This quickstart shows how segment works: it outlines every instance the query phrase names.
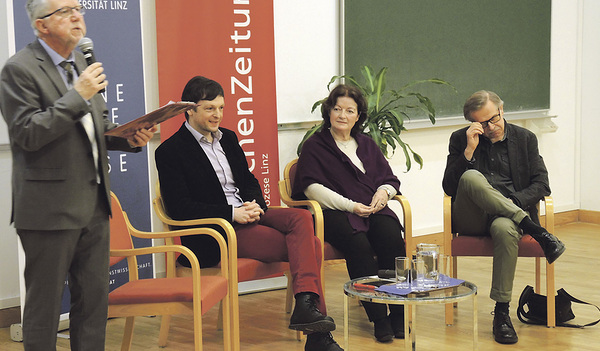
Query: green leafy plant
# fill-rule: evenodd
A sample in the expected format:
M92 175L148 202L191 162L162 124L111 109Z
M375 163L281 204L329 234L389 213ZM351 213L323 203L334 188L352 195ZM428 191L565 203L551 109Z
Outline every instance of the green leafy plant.
M397 146L401 147L405 155L407 172L411 170L412 162L411 157L422 169L423 159L407 143L403 142L400 136L401 132L407 129L403 126L405 119L409 119L417 113L425 113L433 125L435 122L435 109L430 99L418 92L410 91L415 85L430 83L448 86L454 88L451 84L443 80L435 78L410 82L397 90L386 90L386 75L389 69L385 66L375 74L373 68L364 65L361 69L364 82L360 84L354 77L347 75L333 76L327 86L328 90L333 83L343 78L346 84L354 85L360 89L368 102L368 108L367 117L362 126L362 132L370 136L378 145L386 158L390 158L396 150ZM307 139L323 127L323 123L314 126L307 131L297 149L297 154L300 154L302 146ZM311 112L315 111L327 98L314 102ZM391 147L392 153L388 153Z

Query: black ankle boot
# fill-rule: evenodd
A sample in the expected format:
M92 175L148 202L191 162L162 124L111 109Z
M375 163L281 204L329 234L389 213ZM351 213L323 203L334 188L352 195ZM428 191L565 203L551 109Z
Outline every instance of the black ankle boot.
M530 234L540 245L549 264L554 262L566 249L564 244L560 240L550 233L546 231L539 234Z
M391 342L394 337L394 333L392 329L390 318L388 316L374 321L374 335L377 341L383 343Z
M335 341L332 336L328 331L324 333L314 333L308 334L305 346L305 351L344 351Z
M311 333L318 332L327 332L335 330L336 327L334 321L331 317L323 315L318 309L317 304L319 296L313 293L298 293L295 298L296 298L295 308L291 317L289 327L290 329L303 331Z
M513 326L508 312L506 311L494 310L493 329L493 333L495 341L502 344L513 344L518 341L518 337L515 330Z

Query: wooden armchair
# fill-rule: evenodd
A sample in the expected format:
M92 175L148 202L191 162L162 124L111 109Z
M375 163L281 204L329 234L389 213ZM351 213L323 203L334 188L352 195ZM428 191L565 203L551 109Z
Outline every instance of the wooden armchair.
M237 258L237 241L235 231L233 227L227 220L220 218L211 218L188 220L183 221L179 220L174 220L169 216L163 201L160 190L160 184L157 182L156 191L156 196L152 203L156 214L163 224L165 232L171 230L177 227L196 226L217 225L221 227L226 234L228 245L228 256L230 260L236 262L237 269L231 272L233 281L242 282L262 279L277 276L286 275L287 279L286 302L285 309L286 313L291 313L293 304L293 292L291 274L288 262L272 262L268 263L253 259L247 258ZM174 276L185 276L189 275L189 268L179 267L168 273ZM167 263L167 267L175 267L177 255L175 253L171 253L166 256ZM180 238L176 235L165 239L165 243L169 245L181 243ZM208 275L215 274L220 271L219 266L202 269ZM229 289L229 293L238 297L238 284L230 284ZM239 330L239 320L235 320L236 325L234 330ZM232 308L238 309L238 303L236 298L235 304ZM296 332L297 338L301 340L301 332ZM219 319L219 324L223 323ZM235 336L239 339L239 335Z
M159 337L159 346L166 346L169 326L170 314L193 314L193 325L195 350L202 350L202 316L213 306L222 300L223 336L224 350L239 350L239 343L237 295L230 294L229 286L235 285L231 272L236 270L236 260L230 260L225 241L219 233L214 230L206 228L187 229L178 231L149 233L137 230L131 225L116 196L111 193L113 214L110 223L111 238L110 243L110 264L112 265L126 258L129 270L129 282L113 290L109 295L108 317L127 317L121 351L130 350L132 341L135 316L162 315ZM209 235L215 238L219 243L222 257L226 257L220 274L216 276L201 276L198 260L191 250L179 245L168 245L134 249L131 236L143 238L169 238L182 235ZM166 278L138 279L138 268L136 256L155 253L183 254L191 261L192 277L178 278L171 273ZM174 265L169 271L174 271Z
M290 207L299 207L309 209L313 214L314 218L315 234L321 241L323 260L344 259L343 254L336 249L330 244L324 240L324 229L322 209L319 203L313 200L294 200L291 196L293 184L295 178L297 163L298 159L294 159L287 164L284 170L283 179L278 182L280 195L283 202ZM407 198L401 195L397 195L392 199L399 202L403 211L402 222L405 232L405 245L408 256L413 245L412 230L412 217L410 205ZM323 271L325 266L321 265L321 274L322 280L324 276Z
M490 236L467 236L452 232L451 213L452 200L450 196L445 195L443 201L443 206L444 250L446 254L452 257L452 273L453 277L457 277L457 257L462 256L480 256L493 257L493 242ZM541 277L541 259L546 262L546 273L547 313L548 327L555 327L555 292L554 265L547 262L543 251L540 245L531 236L526 234L522 238L519 243L518 257L535 257L535 292L540 293ZM549 232L554 233L554 215L553 202L551 197L544 197L543 201L545 208L545 219L540 216L543 225ZM453 324L453 305L449 303L446 307L446 324Z

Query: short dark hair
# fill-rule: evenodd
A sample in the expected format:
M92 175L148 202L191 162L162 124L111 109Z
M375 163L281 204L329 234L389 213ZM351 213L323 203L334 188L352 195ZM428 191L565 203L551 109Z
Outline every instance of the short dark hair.
M335 106L339 97L348 97L353 99L357 105L358 119L351 131L351 135L354 136L361 131L363 122L365 121L367 117L368 105L366 100L361 91L358 87L352 85L340 84L333 89L326 100L322 103L321 110L323 121L323 127L327 129L331 127L330 114L331 111Z
M182 93L181 100L197 103L202 100L213 100L219 96L224 97L224 91L222 87L218 82L202 76L196 76L188 81ZM190 118L186 110L185 114L186 120Z
M466 101L463 107L463 114L466 120L473 122L471 117L471 113L474 112L479 111L488 101L492 101L496 106L498 108L502 107L504 102L500 98L497 94L491 91L484 90L480 90L472 94Z

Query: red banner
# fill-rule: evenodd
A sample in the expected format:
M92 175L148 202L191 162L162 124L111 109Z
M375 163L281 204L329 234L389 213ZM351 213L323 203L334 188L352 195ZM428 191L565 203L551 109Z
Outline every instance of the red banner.
M247 158L250 169L260 182L267 205L280 205L277 185L279 174L275 79L273 5L271 1L244 0L197 0L191 1L175 0L156 0L158 68L159 93L161 106L170 101L179 101L184 87L188 80L194 76L201 75L221 83L225 92L225 110L222 126L236 132ZM185 118L181 115L161 124L161 139L165 140L178 130Z

